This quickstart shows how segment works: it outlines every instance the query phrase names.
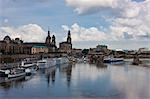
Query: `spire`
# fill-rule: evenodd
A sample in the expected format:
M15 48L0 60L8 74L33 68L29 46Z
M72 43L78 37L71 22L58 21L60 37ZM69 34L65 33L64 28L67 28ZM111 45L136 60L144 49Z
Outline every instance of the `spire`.
M51 44L51 41L50 32L48 28L48 37L47 35L45 43L47 44Z
M71 44L71 34L69 29L68 32L67 42Z
M50 36L50 31L48 26L48 36Z
M50 31L48 31L48 36L50 36Z
M52 37L52 44L55 45L56 45L56 40L54 34Z
M71 36L70 30L68 30L68 36Z

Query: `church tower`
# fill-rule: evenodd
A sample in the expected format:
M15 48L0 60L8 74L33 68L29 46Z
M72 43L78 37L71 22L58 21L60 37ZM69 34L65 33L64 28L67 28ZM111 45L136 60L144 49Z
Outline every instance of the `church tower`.
M45 43L47 44L51 44L51 42L50 31L48 29L48 37L47 35Z
M72 43L70 30L68 32L67 43L71 44Z
M56 40L54 34L52 37L52 45L56 45Z

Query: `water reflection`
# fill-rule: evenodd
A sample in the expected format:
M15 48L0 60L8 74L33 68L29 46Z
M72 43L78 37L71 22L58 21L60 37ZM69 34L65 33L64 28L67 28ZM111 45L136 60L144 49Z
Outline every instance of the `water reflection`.
M94 66L98 67L96 68L99 69L107 69L107 64L101 65L98 64Z
M69 88L70 86L71 79L72 69L72 65L69 65L67 68L66 72L67 80L67 84Z
M96 64L81 63L73 65L71 64L66 64L60 65L45 69L41 69L34 75L30 78L29 79L23 78L17 80L2 84L0 84L0 99L7 99L11 97L11 99L17 99L24 98L22 99L30 98L39 99L43 98L43 97L47 99L52 98L66 98L88 98L109 99L150 99L150 85L149 87L150 79L150 69L145 67L141 67L129 65L130 61L125 63L117 64L107 64L107 67L103 67L95 65Z
M23 77L13 78L9 79L4 77L0 77L2 78L0 79L4 81L1 83L0 84L0 88L4 89L6 91L12 88L23 88L23 86L24 82L30 80L31 79L33 75L29 76L25 76L27 77L21 76Z
M47 80L48 88L50 83L50 80L53 85L55 81L55 77L56 67L52 67L44 70L47 72L45 72Z
M65 73L66 78L67 86L70 87L71 78L72 74L72 68L73 68L72 64L68 64L64 65L59 68L60 69L60 73L61 71L64 75Z

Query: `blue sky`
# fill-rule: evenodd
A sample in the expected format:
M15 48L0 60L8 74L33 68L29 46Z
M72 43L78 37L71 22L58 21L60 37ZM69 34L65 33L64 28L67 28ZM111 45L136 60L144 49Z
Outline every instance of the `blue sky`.
M68 29L71 30L73 42L73 46L79 48L93 47L99 44L107 44L111 48L116 49L136 49L140 47L150 47L149 40L150 42L150 19L148 18L150 15L149 10L150 6L150 0L133 0L135 1L127 0L0 0L0 30L1 36L0 34L0 39L3 39L5 35L10 35L12 38L19 37L25 41L29 41L44 42L45 36L46 38L48 27L51 31L55 36L56 34L57 44L65 39Z

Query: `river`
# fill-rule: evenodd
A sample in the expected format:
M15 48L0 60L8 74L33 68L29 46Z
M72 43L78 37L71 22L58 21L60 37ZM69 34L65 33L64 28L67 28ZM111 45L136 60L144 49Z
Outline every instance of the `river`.
M48 69L43 69L39 70L34 74L30 76L23 77L13 81L1 84L0 85L0 99L54 99L81 99L85 98L104 99L150 99L150 68L148 67L135 66L131 65L130 66L131 62L132 61L128 60L123 63L115 64L107 64L107 67L102 68L93 64L83 63L69 64L59 65L61 66L52 67Z

